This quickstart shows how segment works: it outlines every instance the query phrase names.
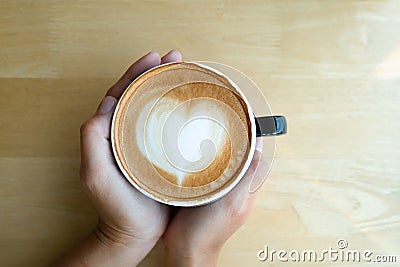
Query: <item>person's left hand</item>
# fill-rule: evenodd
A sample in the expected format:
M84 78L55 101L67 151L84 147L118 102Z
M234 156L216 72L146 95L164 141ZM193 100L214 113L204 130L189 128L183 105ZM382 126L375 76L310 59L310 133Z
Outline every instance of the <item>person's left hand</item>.
M128 68L124 75L108 91L97 110L96 114L82 125L80 130L81 138L81 164L80 177L84 189L99 215L99 222L92 235L82 242L78 248L61 262L66 266L76 266L76 262L84 263L84 266L120 266L135 265L145 257L164 233L169 219L169 208L147 197L131 186L120 171L113 156L110 140L110 129L112 117L117 102L128 85L138 76L149 69L164 63L182 61L182 56L178 51L173 50L161 58L156 52L151 52L141 58Z

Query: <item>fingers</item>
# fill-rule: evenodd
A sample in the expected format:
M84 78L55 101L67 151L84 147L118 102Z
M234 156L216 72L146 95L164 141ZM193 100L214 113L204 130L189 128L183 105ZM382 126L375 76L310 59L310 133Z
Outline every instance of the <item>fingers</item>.
M106 95L116 97L114 98L119 99L123 92L130 83L137 77L141 74L149 69L159 65L161 62L161 58L157 52L152 51L147 54L138 60L130 66L127 70L117 82L116 84L111 87L108 91Z
M103 115L108 113L114 108L117 101L117 99L112 96L107 96L105 97L104 97L97 110L96 113L97 114Z
M255 151L261 156L259 156L257 169L256 170L252 176L248 189L248 193L253 193L257 191L262 186L266 179L268 174L268 166L266 161L262 156L261 152Z
M234 189L233 191L237 191L237 193L243 196L254 192L259 188L260 188L262 184L265 180L267 173L267 165L265 161L262 156L262 149L263 145L262 138L258 137L256 140L256 149L250 165L245 174L239 183Z
M117 101L113 96L106 96L103 100L98 109L95 116L94 116L83 124L80 129L81 147L81 164L87 167L94 166L104 166L113 161L109 140L110 138L110 125L112 117Z
M142 57L132 64L116 83L108 90L106 95L103 99L96 112L95 116L83 124L81 128L81 146L82 154L88 155L87 159L92 155L100 155L105 153L104 149L109 149L110 129L112 114L118 100L128 85L137 77L149 69L159 65L162 61L164 63L180 61L182 60L182 56L177 50L172 50L161 58L158 53L153 51Z
M182 60L182 56L180 52L174 49L173 49L161 58L161 64L169 63L174 62L181 62Z
M265 181L268 174L268 166L267 162L263 156L262 154L263 152L263 138L261 137L257 137L256 140L256 152L255 156L257 157L257 165L255 169L247 178L250 182L248 189L248 193L253 193L257 191L263 184ZM251 177L251 179L248 178Z
M255 150L252 160L249 167L244 176L242 180L243 181L249 183L256 172L259 166L259 165L262 155L263 141L261 137L257 137L256 139Z
M147 54L141 58L131 65L121 78L118 80L116 84L111 87L108 91L106 95L113 96L118 100L128 85L136 78L141 74L149 69L162 64L173 62L182 62L182 56L180 52L174 49L168 53L161 58L157 52L152 51Z
M256 141L255 150L256 150L262 153L263 149L263 141L262 137L256 137Z

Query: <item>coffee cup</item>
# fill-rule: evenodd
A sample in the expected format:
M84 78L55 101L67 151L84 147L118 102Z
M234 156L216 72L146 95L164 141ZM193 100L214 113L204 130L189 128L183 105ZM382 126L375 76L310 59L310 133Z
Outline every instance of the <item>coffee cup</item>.
M111 131L111 139L114 156L121 171L129 182L138 190L150 198L168 205L189 207L203 205L217 200L232 190L245 174L254 155L257 136L272 136L286 133L286 119L282 116L270 116L256 117L244 93L229 77L212 67L199 63L180 62L161 65L147 71L132 82L121 96L113 116Z

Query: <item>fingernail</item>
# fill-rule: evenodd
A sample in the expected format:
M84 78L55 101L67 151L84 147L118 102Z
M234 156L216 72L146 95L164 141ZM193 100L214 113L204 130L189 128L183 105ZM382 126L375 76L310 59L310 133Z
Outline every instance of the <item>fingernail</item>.
M268 174L268 169L267 162L262 157L262 155L259 156L261 157L256 170L255 173L254 173L249 186L249 193L253 193L257 191L262 186L266 179Z
M100 105L97 110L96 114L106 114L112 111L112 110L116 103L116 99L114 97L110 96L105 96L107 97L104 97Z
M249 186L249 193L251 194L257 191L264 183L267 177L267 175L262 175L258 174L260 175L254 175L251 182Z
M167 54L166 52L165 56L168 55L173 55L175 60L177 61L175 62L179 62L183 61L183 57L181 53L177 50L175 49L170 50Z
M256 150L262 153L263 151L263 142L261 137L257 137L256 139L256 143L255 150Z
M145 57L151 55L155 55L159 56L158 52L151 50L153 51L151 51L145 55Z

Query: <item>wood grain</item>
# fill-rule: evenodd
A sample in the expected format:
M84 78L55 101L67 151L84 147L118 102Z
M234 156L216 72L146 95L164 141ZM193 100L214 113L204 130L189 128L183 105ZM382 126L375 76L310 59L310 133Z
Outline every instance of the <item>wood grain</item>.
M80 188L79 178L79 125L92 115L103 94L131 62L149 50L164 53L173 48L180 50L186 60L212 60L233 66L244 72L258 84L267 98L274 113L286 115L289 125L289 135L277 138L276 159L267 181L261 189L251 218L227 243L219 260L219 266L307 266L313 263L258 262L256 253L266 245L271 249L314 249L318 251L335 246L339 238L346 239L351 249L367 249L379 254L395 254L400 262L400 216L398 205L400 198L400 53L400 5L398 1L171 1L5 1L0 2L0 147L0 266L47 266L89 233L96 222L95 212ZM163 249L159 244L140 266L158 266L162 264ZM336 262L334 266L348 266L347 262ZM317 266L331 266L333 262L323 262ZM355 263L350 266L364 266L365 263ZM389 263L382 266L397 266Z

